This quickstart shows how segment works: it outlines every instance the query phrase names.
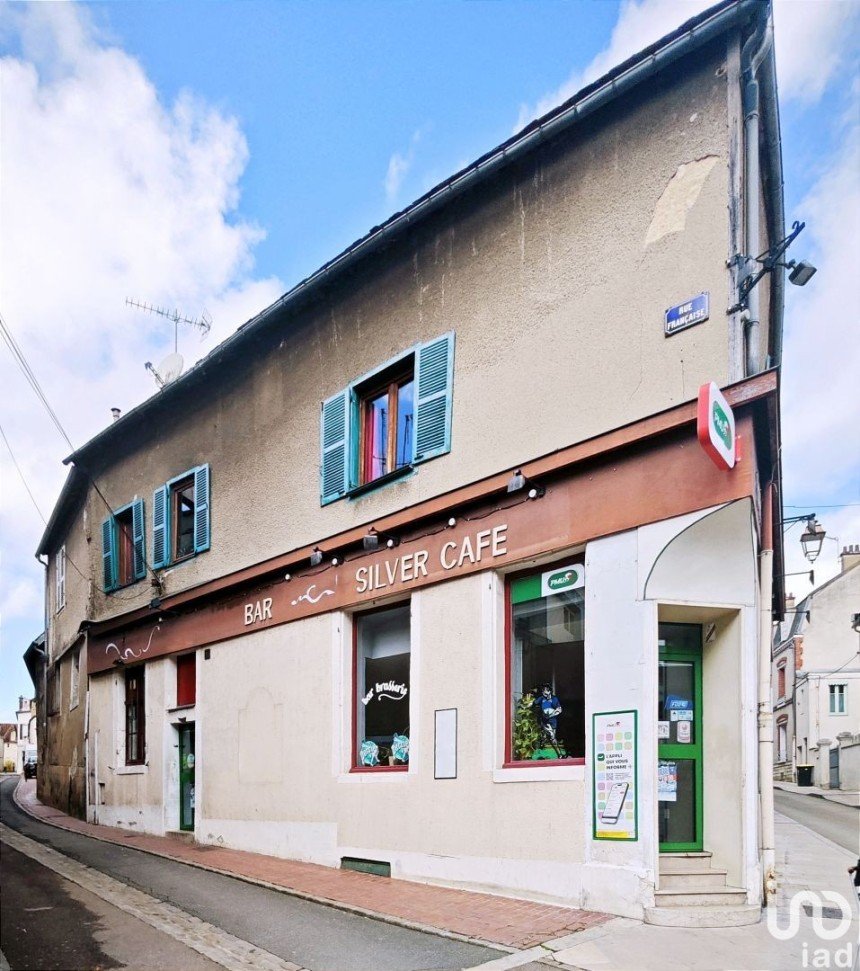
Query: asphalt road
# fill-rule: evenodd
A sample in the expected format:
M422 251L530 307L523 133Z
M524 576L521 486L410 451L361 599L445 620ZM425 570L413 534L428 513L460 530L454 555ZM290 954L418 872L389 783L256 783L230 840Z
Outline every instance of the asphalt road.
M132 967L144 971L222 971L221 967L167 935L115 907L5 844L2 851L2 907L0 911L0 936L3 952L12 970L37 968L46 971L83 971Z
M856 856L860 854L860 809L835 803L825 798L790 792L775 788L774 793L775 809L780 813L802 824L847 850Z
M17 781L16 777L0 781L0 820L9 827L72 858L220 928L279 957L315 971L440 971L470 967L502 956L502 952L396 926L283 894L224 876L49 826L26 815L15 804L11 796ZM6 855L8 848L4 847L3 862L5 910ZM9 954L4 932L3 951ZM108 967L112 965L93 963L91 967Z

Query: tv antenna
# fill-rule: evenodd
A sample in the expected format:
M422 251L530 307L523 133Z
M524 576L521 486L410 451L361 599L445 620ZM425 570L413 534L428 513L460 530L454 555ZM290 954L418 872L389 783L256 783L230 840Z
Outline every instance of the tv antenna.
M178 353L178 327L180 323L196 328L201 332L201 339L205 338L211 329L212 319L208 313L204 310L199 318L190 318L175 309L171 310L127 298L124 303L128 306L164 317L174 323L175 335L174 353Z

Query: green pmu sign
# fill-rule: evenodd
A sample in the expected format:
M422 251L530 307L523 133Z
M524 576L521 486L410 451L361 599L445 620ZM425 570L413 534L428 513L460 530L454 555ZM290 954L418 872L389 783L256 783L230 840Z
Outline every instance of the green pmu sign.
M701 386L699 390L697 414L697 437L704 450L720 469L732 469L737 462L737 448L734 413L731 407L715 383L711 382Z
M567 566L561 567L542 574L541 579L541 596L548 596L579 588L584 586L584 568L582 564L574 564Z

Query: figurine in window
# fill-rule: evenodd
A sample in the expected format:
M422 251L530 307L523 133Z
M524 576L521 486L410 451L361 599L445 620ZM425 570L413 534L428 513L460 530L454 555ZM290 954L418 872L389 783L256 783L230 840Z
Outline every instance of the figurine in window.
M558 757L562 757L557 735L558 717L563 709L558 697L554 695L551 684L544 684L540 693L536 698L534 705L543 737L555 751Z

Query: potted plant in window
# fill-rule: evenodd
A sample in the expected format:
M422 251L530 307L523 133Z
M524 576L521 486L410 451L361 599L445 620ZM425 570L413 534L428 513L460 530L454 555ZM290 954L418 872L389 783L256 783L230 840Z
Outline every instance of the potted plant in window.
M525 692L516 705L512 744L512 754L515 761L525 761L531 759L539 745L541 734L534 708L535 695L530 692Z

